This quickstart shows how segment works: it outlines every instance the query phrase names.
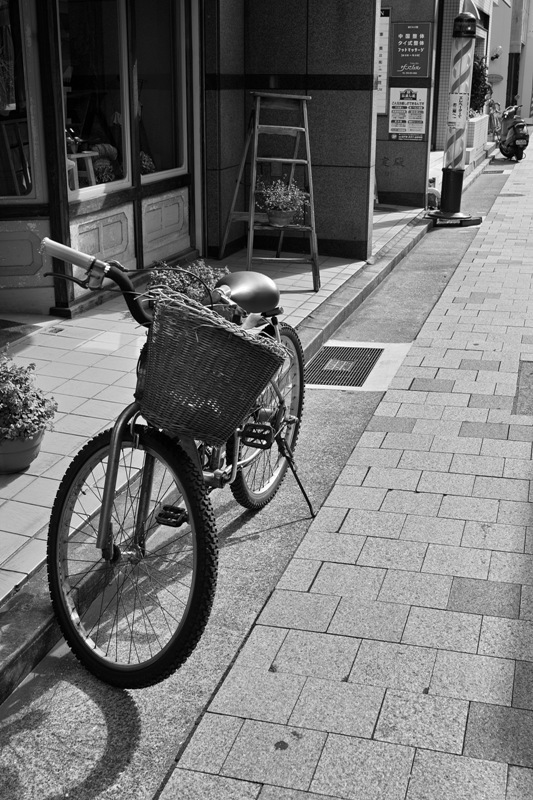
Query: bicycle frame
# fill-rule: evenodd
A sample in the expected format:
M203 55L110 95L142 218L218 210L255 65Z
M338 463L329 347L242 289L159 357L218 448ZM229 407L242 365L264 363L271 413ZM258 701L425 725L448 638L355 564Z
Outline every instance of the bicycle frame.
M123 410L113 426L108 463L104 485L96 547L102 551L102 555L105 560L113 560L114 548L111 518L117 480L121 445L125 430L130 426L132 430L136 419L141 413L141 407L138 401L134 401ZM206 472L201 462L197 444L193 438L188 436L179 436L178 442L198 468L203 476L204 482L209 488L221 488L234 481L239 469L248 465L258 458L258 453L252 453L247 458L235 459L233 463L225 468ZM141 507L150 494L151 488L151 474L145 479L144 473L141 491ZM276 380L274 378L269 382L280 402L280 408L285 411L286 405L285 400ZM215 455L213 461L223 464L223 446L214 447ZM234 433L235 441L234 452L239 453L239 440L242 429L238 428ZM274 328L276 341L280 341L278 321L274 318L270 321ZM138 545L145 531L135 530L134 543Z

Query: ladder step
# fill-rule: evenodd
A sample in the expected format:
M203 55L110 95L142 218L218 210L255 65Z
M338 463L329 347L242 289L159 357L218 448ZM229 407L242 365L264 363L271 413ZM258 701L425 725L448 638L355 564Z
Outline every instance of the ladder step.
M305 159L290 158L270 157L257 157L256 160L257 162L272 163L290 163L302 165L307 165L309 162Z
M301 127L291 126L286 126L268 125L262 124L258 126L258 133L273 134L296 136L299 133L305 133L305 128Z
M274 256L270 257L258 257L254 256L251 260L264 262L265 261L277 262L284 261L282 262L301 263L313 263L313 259L309 258L281 257L283 256L278 257Z

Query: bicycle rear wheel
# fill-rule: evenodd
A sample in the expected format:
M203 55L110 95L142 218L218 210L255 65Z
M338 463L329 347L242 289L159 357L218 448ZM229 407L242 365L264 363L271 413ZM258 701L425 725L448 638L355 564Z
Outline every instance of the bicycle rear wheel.
M258 398L255 408L245 422L270 423L276 432L280 432L293 452L296 445L300 427L304 400L304 359L302 347L297 332L284 322L280 326L281 342L289 353L275 378L285 403L285 409L270 383ZM279 451L275 442L269 450L262 450L244 445L240 445L239 460L247 462L245 466L240 467L234 480L230 485L234 497L243 507L254 510L262 508L272 500L282 483L288 468L288 461ZM227 445L228 462L232 464L235 457L233 439Z
M78 453L62 480L52 509L47 550L49 586L53 607L65 638L80 662L101 680L123 688L140 688L163 680L182 664L194 649L207 623L215 592L217 569L217 542L215 518L201 476L188 457L175 443L156 431L135 427L133 436L128 430L121 445L119 468L111 519L115 545L112 561L104 560L101 551L95 547L111 436L111 430L99 434Z

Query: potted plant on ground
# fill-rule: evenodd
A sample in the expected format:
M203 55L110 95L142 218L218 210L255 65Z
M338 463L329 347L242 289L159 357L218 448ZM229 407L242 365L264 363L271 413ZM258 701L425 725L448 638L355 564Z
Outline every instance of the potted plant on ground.
M35 386L33 374L36 365L17 366L7 353L0 353L0 474L23 471L38 455L45 430L51 429L53 416L57 410L57 403L52 399L47 398L43 391Z
M275 227L280 227L303 221L303 209L309 205L308 194L304 191L293 181L288 181L286 174L282 179L277 179L267 184L262 181L258 182L256 189L258 196L258 206L267 212L269 224Z

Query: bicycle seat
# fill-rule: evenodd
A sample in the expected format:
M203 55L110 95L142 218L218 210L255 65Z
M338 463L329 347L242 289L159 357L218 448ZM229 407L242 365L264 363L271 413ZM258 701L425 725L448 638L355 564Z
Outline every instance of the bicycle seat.
M247 312L252 313L271 312L279 306L280 294L274 281L264 274L251 271L240 271L225 275L216 283L216 287L226 285L231 289L231 299Z

